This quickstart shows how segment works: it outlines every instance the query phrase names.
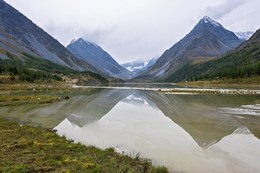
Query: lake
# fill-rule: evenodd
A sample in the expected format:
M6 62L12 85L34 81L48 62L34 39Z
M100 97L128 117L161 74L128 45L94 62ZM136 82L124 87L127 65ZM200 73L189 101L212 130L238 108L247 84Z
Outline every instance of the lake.
M118 151L133 156L140 155L141 157L150 158L155 165L163 165L167 167L173 172L221 172L225 173L236 172L260 172L260 99L259 95L209 95L205 94L193 95L181 95L165 94L155 91L144 91L129 89L87 89L91 92L84 92L70 96L70 100L63 100L52 104L34 105L27 105L12 107L0 107L0 114L22 124L25 123L44 128L56 129L59 135L64 135L69 139L89 145L94 145L102 148L113 147Z

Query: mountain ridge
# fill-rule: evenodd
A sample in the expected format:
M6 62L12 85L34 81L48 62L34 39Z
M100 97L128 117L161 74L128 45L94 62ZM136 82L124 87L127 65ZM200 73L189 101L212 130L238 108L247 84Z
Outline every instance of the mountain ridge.
M79 39L73 39L69 45L68 44L67 49L79 59L92 65L95 67L105 75L111 77L119 78L124 80L125 79L129 79L132 75L132 73L118 64L111 56L98 45L95 43L90 42L82 38L77 38Z
M234 50L227 53L221 57L217 59L211 60L203 63L195 64L187 64L178 70L173 74L164 80L164 82L196 81L199 80L208 80L231 79L244 78L249 77L260 76L260 28L251 36L249 40L246 41L241 44Z
M243 40L247 40L256 32L249 31L245 31L247 32L235 32L236 36L240 39Z
M22 60L23 58L22 53L24 52L38 58L46 59L58 64L64 66L71 68L75 70L84 71L86 70L98 73L97 69L91 65L85 62L80 61L75 57L60 43L54 38L41 28L39 27L29 19L17 10L5 2L0 0L0 50L1 48L0 58L4 59L9 58L5 55L7 51L8 52L15 55L17 57Z
M141 72L148 69L150 67L157 61L158 57L154 57L156 58L152 58L148 60L138 60L125 63L121 64L121 66L122 66L130 71L131 71L137 75Z
M194 61L206 61L212 58L215 58L227 52L236 48L242 41L232 32L226 29L219 23L211 19L207 16L204 16L187 35L178 42L174 44L171 48L167 49L159 58L155 64L146 71L140 75L135 78L135 80L149 80L149 78L153 78L153 80L161 80L173 74L177 70L189 62Z

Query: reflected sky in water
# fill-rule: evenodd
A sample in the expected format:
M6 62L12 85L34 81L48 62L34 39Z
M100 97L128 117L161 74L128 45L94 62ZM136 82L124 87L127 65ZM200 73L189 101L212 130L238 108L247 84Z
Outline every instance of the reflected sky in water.
M60 135L64 135L73 140L89 145L95 145L102 148L113 147L118 151L126 153L133 156L139 153L142 157L151 158L154 164L167 166L170 170L188 172L260 172L260 167L259 163L260 157L260 114L259 97L255 96L211 95L167 95L153 91L121 90L109 89L111 90L100 90L83 95L76 95L69 100L39 107L27 106L18 107L15 111L8 107L0 108L0 113L26 123L36 124L38 126L51 128L55 127ZM23 111L23 115L19 114L18 111Z

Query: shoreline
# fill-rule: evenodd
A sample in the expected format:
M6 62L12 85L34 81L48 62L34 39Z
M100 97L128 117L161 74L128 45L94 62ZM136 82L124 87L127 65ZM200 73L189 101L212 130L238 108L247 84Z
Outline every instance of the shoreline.
M134 90L153 91L157 91L166 94L239 94L260 95L260 85L254 85L254 88L250 88L252 85L227 85L223 86L207 85L184 85L180 83L111 83L112 85L117 84L124 84L130 86L104 86L80 85L69 83L58 82L56 83L26 83L4 84L0 84L0 92L13 91L65 91L69 91L73 89L113 89ZM163 85L165 84L174 86L172 87L161 87L156 85ZM147 85L152 87L133 86L136 85L143 85L141 84Z
M251 95L260 95L260 90L252 89L229 89L211 88L154 88L136 87L120 87L102 86L86 86L72 85L71 87L75 89L85 88L88 89L92 88L93 89L115 89L130 90L134 90L153 91L157 91L166 94L232 94Z
M211 89L193 88L175 88L173 89L161 89L160 93L161 92L165 94L176 94L180 93L197 94L232 94L249 95L260 95L260 90L244 89Z

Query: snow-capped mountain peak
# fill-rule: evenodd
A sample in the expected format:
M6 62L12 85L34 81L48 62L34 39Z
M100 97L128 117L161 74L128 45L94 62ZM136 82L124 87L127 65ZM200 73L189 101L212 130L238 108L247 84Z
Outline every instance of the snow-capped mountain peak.
M236 36L241 40L247 40L255 33L251 31L246 31L248 32L235 32Z
M222 26L221 25L221 24L215 21L209 17L208 16L204 16L201 20L201 22L205 23L209 23L216 27Z
M134 73L138 73L139 72L147 69L155 63L158 58L159 57L154 57L156 58L152 58L148 60L143 60L143 61L141 60L130 62L122 64L120 65L122 66L128 70Z

